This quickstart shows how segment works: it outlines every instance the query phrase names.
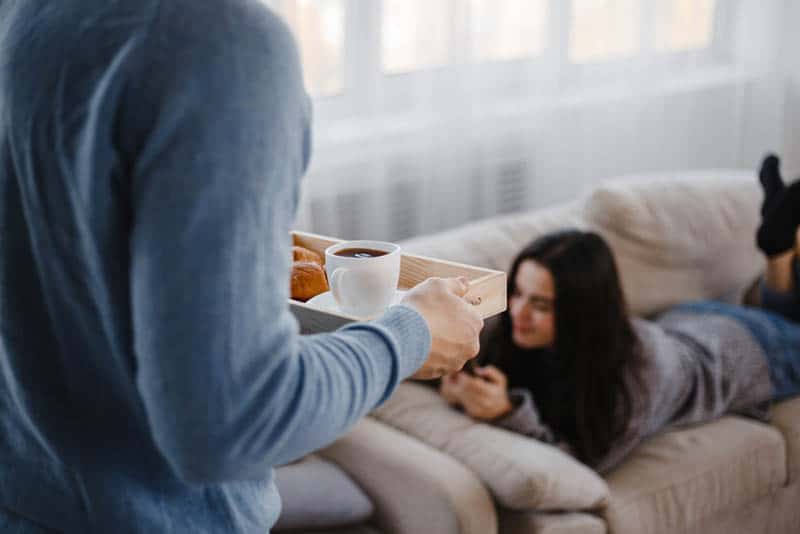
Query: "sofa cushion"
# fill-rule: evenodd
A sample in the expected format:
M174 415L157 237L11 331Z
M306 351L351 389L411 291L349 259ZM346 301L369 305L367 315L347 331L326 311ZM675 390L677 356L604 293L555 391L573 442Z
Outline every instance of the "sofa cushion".
M580 203L574 202L546 209L542 209L513 214L480 221L454 229L406 240L400 243L405 252L448 260L492 269L506 271L510 266L513 259L522 248L535 238L545 233L568 226L582 227L586 225L580 217Z
M569 512L553 513L541 512L501 510L499 515L500 525L500 531L504 534L606 534L607 528L604 520L592 514L580 512Z
M392 397L371 415L451 455L472 470L486 485L499 503L507 508L521 510L581 510L596 509L606 504L608 489L604 481L590 469L556 448L514 433L477 422L471 418L452 409L432 387L406 381L400 385Z
M800 397L796 397L776 404L771 408L771 424L783 434L787 450L788 474L790 483L794 483L800 481Z
M376 510L370 522L380 529L394 533L476 534L497 534L497 514L489 492L475 474L455 459L404 433L371 417L364 417L348 433L329 446L319 451L320 455L333 461L344 469L372 497Z
M314 529L310 530L305 529L288 531L271 531L275 534L384 534L384 532L370 525L364 524L360 525L330 529L329 527L323 530Z
M759 208L762 195L753 172L729 171L705 171L673 174L657 174L619 178L598 186L585 198L584 215L588 224L604 236L614 250L627 298L632 312L644 315L659 311L683 301L708 298L718 298L748 285L763 269L764 261L755 246L753 237L759 220Z
M300 530L282 531L278 530L270 531L274 534L384 534L384 531L379 530L371 525L362 524L364 525L356 525L349 527L331 528L327 528L323 530L313 529L309 530L305 529Z
M276 469L275 480L283 505L281 514L274 528L280 530L308 529L352 525L368 520L374 511L372 503L365 493L336 465L315 455L310 455L299 461Z
M604 512L610 531L619 534L648 532L652 534L684 532L717 514L731 512L781 488L786 480L786 461L784 441L778 430L760 423L737 417L725 417L704 425L668 432L647 440L620 466L608 474L607 481L611 491L610 504Z

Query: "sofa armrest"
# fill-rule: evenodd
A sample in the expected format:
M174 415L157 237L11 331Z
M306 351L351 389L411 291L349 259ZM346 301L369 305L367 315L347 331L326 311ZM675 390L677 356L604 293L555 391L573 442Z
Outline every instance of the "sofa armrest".
M497 534L497 515L489 493L473 473L454 459L439 451L367 416L346 435L318 453L334 462L351 476L372 499L376 509L372 523L390 534L417 534L421 532L434 532L444 534Z

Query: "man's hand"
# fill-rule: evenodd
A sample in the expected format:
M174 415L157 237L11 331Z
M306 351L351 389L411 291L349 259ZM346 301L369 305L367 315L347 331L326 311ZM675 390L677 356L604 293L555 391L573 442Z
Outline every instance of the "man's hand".
M469 281L463 277L456 278L430 278L407 292L400 303L416 309L427 322L432 338L431 351L427 360L412 377L419 379L431 379L455 372L461 369L466 361L476 356L479 350L479 334L483 327L483 319L473 307L463 299L469 288Z
M507 387L507 378L500 370L493 366L475 368L475 377L460 373L455 388L458 393L458 399L467 414L479 420L488 421L502 417L513 411L514 407L509 397Z

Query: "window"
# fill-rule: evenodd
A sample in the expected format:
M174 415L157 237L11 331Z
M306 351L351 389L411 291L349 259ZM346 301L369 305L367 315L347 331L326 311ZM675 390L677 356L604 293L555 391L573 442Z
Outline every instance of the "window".
M300 47L307 86L314 97L328 97L320 108L331 117L345 117L360 113L367 106L373 111L395 112L431 98L449 98L453 88L441 86L455 79L487 91L508 95L530 93L531 84L540 82L545 91L558 90L557 84L590 84L644 72L635 66L665 65L664 70L683 67L681 63L668 61L691 51L695 66L721 49L717 31L724 35L729 4L710 0L262 0L283 15L294 32Z
M546 43L546 19L547 13L545 0L471 0L471 17L476 59L480 61L505 61L537 56L542 52Z
M706 48L711 44L715 9L715 0L659 0L656 7L655 48L661 51L679 51Z
M574 0L572 6L572 16L569 43L569 59L575 63L582 63L631 56L638 51L640 44L640 32L641 16L639 0Z
M343 74L345 7L344 0L290 0L278 5L278 10L283 13L287 22L294 31L300 47L306 84L313 96L329 96L340 92L344 89Z
M383 71L388 74L397 74L442 66L449 60L450 31L452 18L449 2L442 0L383 0L381 45Z

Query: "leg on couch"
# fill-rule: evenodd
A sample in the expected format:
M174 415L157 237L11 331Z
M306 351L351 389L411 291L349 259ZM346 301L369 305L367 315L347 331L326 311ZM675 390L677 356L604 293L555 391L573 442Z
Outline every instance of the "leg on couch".
M756 243L767 258L767 267L764 276L748 291L749 303L778 313L796 321L800 320L800 179L789 185L785 184L780 171L780 159L772 153L763 160L759 174L759 178L764 194L761 210L762 221L756 233Z
M796 233L795 248L780 255L768 257L767 269L760 284L760 307L779 313L795 321L800 321L800 226Z
M796 250L791 250L782 254L767 258L767 267L764 276L764 282L768 289L775 292L783 294L794 294L795 290L795 273L797 261L797 254ZM800 245L796 245L797 249Z

